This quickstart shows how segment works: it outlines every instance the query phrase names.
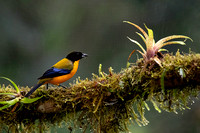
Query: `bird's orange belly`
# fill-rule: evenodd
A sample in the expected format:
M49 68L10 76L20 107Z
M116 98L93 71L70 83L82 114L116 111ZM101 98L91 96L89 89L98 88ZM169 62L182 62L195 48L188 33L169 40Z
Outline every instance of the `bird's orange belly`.
M52 78L50 81L47 82L55 85L58 85L68 80L74 76L74 74L67 74L69 75L65 75Z

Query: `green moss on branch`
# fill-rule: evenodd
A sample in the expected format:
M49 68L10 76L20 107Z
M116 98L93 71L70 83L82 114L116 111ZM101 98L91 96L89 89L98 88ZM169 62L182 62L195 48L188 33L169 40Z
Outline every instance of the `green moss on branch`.
M114 73L110 67L108 74L101 71L101 66L99 69L99 75L93 74L93 78L91 80L87 79L83 80L77 79L76 84L72 84L68 89L53 87L46 91L44 86L40 87L31 97L37 97L43 95L43 98L31 104L23 104L17 111L10 113L12 107L9 108L0 112L0 127L3 131L6 125L8 130L17 131L22 131L26 132L35 131L36 127L40 131L47 130L50 125L56 125L64 121L70 130L75 130L76 127L82 128L83 132L89 129L95 132L116 132L129 130L126 127L132 122L141 125L147 125L148 123L144 115L146 110L149 110L148 104L151 102L156 110L159 112L163 110L177 113L178 110L183 110L190 107L187 106L191 96L197 97L200 90L200 81L199 77L200 73L200 54L193 53L181 55L178 51L175 56L168 54L165 55L161 62L161 67L157 64L148 64L148 66L144 67L145 65L142 60L138 60L136 64L132 64L127 68L123 69L120 73ZM5 92L13 92L10 86L1 86L0 93ZM13 99L11 97L0 95L0 101ZM28 92L29 88L27 87L20 87L23 92Z

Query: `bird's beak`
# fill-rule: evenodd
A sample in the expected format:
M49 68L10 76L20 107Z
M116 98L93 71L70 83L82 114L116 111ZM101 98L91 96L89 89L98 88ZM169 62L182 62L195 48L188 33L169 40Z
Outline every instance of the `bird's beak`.
M82 53L82 58L87 57L88 57L88 54L84 53Z

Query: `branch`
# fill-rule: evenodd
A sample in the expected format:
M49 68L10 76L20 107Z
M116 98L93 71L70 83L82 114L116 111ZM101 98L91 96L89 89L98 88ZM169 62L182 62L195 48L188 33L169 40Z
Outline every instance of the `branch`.
M161 110L177 113L178 110L184 110L189 107L187 106L190 101L190 97L197 97L200 91L200 54L193 53L181 55L178 51L175 56L169 54L165 54L159 65L157 63L151 62L146 66L141 58L135 63L124 69L119 73L113 72L112 68L109 68L109 73L107 74L101 71L101 65L99 69L99 75L93 74L93 78L91 80L87 79L83 80L79 78L76 80L76 84L73 84L67 89L56 87L51 87L47 91L44 86L40 87L31 97L32 98L43 96L44 97L31 104L21 104L16 111L11 113L13 106L0 112L0 127L2 131L5 126L7 126L9 130L16 131L30 132L38 130L39 131L48 130L48 127L52 125L58 125L64 121L68 127L69 130L75 130L75 128L82 128L83 132L90 129L94 132L113 132L128 131L127 127L131 122L136 123L141 126L149 124L144 115L146 109L149 110L148 104L152 103L155 108L160 114ZM11 86L1 86L0 93L10 92L14 92ZM3 101L12 99L11 97L0 95L0 100ZM19 87L26 94L30 88L26 87Z

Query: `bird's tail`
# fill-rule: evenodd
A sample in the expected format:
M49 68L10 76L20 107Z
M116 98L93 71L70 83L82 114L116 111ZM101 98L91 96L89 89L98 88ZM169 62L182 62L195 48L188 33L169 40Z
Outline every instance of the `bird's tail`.
M29 97L34 91L42 85L45 83L38 83L40 84L36 84L25 96L25 97Z

